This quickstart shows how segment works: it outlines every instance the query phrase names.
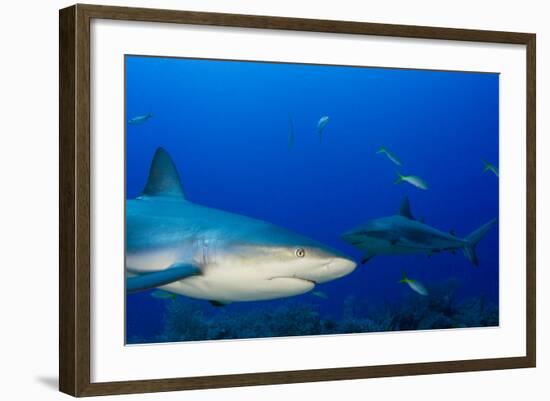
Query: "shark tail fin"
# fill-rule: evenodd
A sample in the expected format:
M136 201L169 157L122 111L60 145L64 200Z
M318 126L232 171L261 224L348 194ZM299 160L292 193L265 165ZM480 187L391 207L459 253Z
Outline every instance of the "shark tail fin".
M377 155L379 153L385 153L386 151L385 147L383 146L382 146L376 151Z
M466 242L463 251L465 256L474 266L478 266L479 263L476 252L476 248L477 244L492 226L496 223L496 219L492 219L492 220L480 227L465 238Z
M156 151L151 164L147 183L143 192L143 194L151 197L156 196L176 198L184 200L185 196L176 167L171 157L163 148L159 147Z
M397 283L405 283L409 282L409 280L405 273L403 271L402 275L402 279Z

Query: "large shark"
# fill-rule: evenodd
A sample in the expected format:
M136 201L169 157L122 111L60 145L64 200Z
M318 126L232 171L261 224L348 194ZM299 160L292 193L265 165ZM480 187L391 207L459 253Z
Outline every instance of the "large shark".
M426 254L430 255L437 252L462 250L466 258L475 266L479 264L476 252L476 245L485 234L495 223L496 219L491 220L464 238L459 238L451 232L447 233L416 220L411 213L409 201L405 198L397 215L375 219L359 226L343 234L342 239L365 252L361 262L366 263L369 259L376 255L413 254Z
M210 301L216 305L237 301L266 300L303 294L313 289L317 283L322 283L342 277L352 272L356 267L356 263L341 253L313 240L267 222L195 204L186 199L175 165L166 151L159 147L154 155L149 174L148 181L142 194L133 200L126 200L126 289L128 293L154 288L159 288L173 293Z

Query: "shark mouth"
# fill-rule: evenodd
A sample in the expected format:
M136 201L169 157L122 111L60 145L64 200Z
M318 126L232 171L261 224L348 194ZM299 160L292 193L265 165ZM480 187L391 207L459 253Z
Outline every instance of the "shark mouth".
M267 280L280 279L278 278L294 279L304 281L315 285L319 284L317 282L313 280L300 277L296 276L274 276L276 277L271 277Z

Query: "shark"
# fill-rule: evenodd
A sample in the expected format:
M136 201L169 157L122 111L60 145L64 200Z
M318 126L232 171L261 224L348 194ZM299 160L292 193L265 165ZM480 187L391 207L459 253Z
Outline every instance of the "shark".
M150 167L148 179L143 192L135 198L126 200L126 251L125 264L126 278L125 285L127 294L155 288L162 291L208 301L217 306L235 302L268 300L299 295L312 290L316 285L340 278L353 272L358 263L342 253L310 238L265 221L204 206L191 202L185 195L175 164L168 153L162 148L157 148Z
M466 258L476 267L479 263L476 250L477 244L492 226L496 223L496 219L491 220L464 238L460 238L452 232L445 232L430 226L421 221L416 220L411 211L409 201L406 196L402 202L398 214L369 221L342 234L342 239L364 252L362 263L367 263L373 256L381 255L425 254L430 255L440 252L462 250Z

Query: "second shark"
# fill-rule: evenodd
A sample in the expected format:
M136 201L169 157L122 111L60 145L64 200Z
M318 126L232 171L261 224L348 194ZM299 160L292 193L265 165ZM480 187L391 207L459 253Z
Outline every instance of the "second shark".
M462 250L465 256L476 267L479 263L476 253L476 245L492 226L496 223L496 219L491 220L464 238L460 238L451 233L444 232L415 219L411 212L408 198L404 198L398 214L369 221L343 234L341 238L364 252L362 263L366 262L376 255L413 254L425 254L429 255L440 252Z

